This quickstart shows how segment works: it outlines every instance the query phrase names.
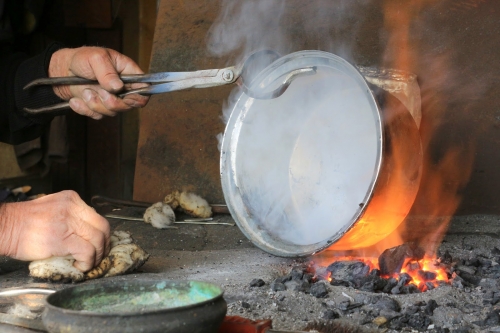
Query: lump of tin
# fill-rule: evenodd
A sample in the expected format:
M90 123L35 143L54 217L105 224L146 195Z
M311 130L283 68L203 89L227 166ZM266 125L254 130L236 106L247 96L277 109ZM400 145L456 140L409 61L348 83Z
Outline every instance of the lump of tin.
M109 277L128 273L142 266L150 256L138 245L137 245L129 233L124 231L115 231L111 236L111 249L109 255L102 260L100 264L87 273L84 273L72 266L75 261L71 256L65 257L52 257L47 259L34 261L30 263L29 267L30 275L35 278L46 280L53 282L80 282L84 280L105 277Z
M206 200L199 196L193 193L184 191L183 192L175 191L168 195L164 199L164 203L168 204L172 209L180 209L186 213L194 217L203 218L208 218L212 216L212 209Z
M158 202L147 208L143 216L143 218L146 223L150 223L154 227L160 229L168 228L170 226L175 222L176 217L172 207L164 202Z

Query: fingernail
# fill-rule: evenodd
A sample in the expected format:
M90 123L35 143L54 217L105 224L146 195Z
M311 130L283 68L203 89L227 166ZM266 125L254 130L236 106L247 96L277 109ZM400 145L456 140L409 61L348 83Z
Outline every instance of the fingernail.
M121 89L123 84L122 84L121 80L117 79L113 79L110 81L110 85L113 90L119 90Z
M85 89L82 94L82 97L85 102L89 102L93 97L93 94L91 90L89 89Z
M123 102L129 106L131 107L135 107L137 106L137 102L135 100L129 99L123 99Z
M102 101L106 101L110 96L110 95L107 91L100 89L102 90L98 90L98 93Z

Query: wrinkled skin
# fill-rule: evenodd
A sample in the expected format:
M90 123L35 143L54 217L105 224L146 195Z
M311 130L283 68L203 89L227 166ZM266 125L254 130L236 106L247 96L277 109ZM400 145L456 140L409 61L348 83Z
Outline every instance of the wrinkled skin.
M62 99L69 100L70 106L76 113L96 119L100 119L104 116L115 116L118 112L128 110L132 108L145 106L150 98L137 94L128 95L121 99L115 95L124 88L124 83L119 79L119 74L143 74L143 72L133 60L120 53L110 49L97 47L82 47L73 49L66 48L55 52L52 56L48 73L49 77L77 76L98 81L100 84L90 85L70 85L54 86L54 92ZM143 87L147 84L130 84L126 87L131 89Z
M75 259L74 267L83 272L90 270L100 262L104 256L110 252L110 229L108 221L98 214L81 199L75 191L63 191L30 201L4 204L0 206L0 255L6 255L21 260L30 261L44 259L51 257L62 257L71 256Z

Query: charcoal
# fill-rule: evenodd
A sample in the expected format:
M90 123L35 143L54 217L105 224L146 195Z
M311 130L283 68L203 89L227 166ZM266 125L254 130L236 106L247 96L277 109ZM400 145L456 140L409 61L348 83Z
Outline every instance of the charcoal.
M337 286L350 287L354 284L348 281L338 280L332 279L330 282L331 285L333 286Z
M435 287L433 283L431 282L426 282L425 285L428 291L429 289L429 291L435 289Z
M250 283L250 287L261 287L265 285L265 282L261 279L253 279Z
M407 269L410 271L413 271L420 270L420 264L418 262L414 261L413 262L409 262L407 265Z
M413 243L405 243L405 244L385 250L378 258L381 275L391 275L395 273L399 273L406 259L421 260L424 256L426 252Z
M421 292L419 288L415 285L414 284L410 284L404 287L408 287L408 293L411 294L419 293Z
M317 298L322 298L327 296L328 295L328 291L327 288L324 283L314 283L310 288L310 294L316 297Z
M395 300L387 296L383 296L374 304L378 309L383 310L391 310L397 312L401 310L399 303Z
M479 284L482 288L486 288L491 290L495 290L495 292L498 288L497 281L496 279L486 278L484 278L480 280Z
M464 283L462 282L466 282L458 275L456 275L453 280L452 282L452 286L455 288L460 289L464 289Z
M382 291L385 293L390 293L393 288L397 286L398 283L397 279L393 278L389 278L386 285L383 289Z
M369 274L370 270L369 266L359 261L337 261L326 268L331 274L330 276L332 279L346 281L352 281L360 277L366 276Z
M464 308L461 310L465 313L470 313L482 311L483 307L475 304L469 303L465 303Z
M467 327L462 327L455 329L451 332L454 333L470 333L472 331L471 328Z
M308 282L311 283L314 281L314 275L309 273L304 273L302 278L303 280Z
M347 308L347 311L353 310L360 307L364 306L364 304L362 303L354 303L350 304Z
M410 289L409 285L404 286L400 287L400 293L406 295L411 293L410 290Z
M316 276L316 279L321 280L327 280L330 274L326 267L324 267L320 266L322 267L317 267L315 272Z
M286 290L286 285L280 282L275 280L275 281L272 282L270 286L272 291L276 292L277 291L282 291Z
M482 265L480 259L476 257L470 259L465 262L465 265L468 266L480 267Z
M244 301L242 301L242 304L241 304L243 308L248 309L251 307L249 303Z
M302 281L290 280L292 281L288 281L283 285L285 285L287 290L304 292L307 293L310 291L310 284L306 281Z
M405 310L405 313L411 315L417 313L419 310L420 312L420 307L416 305L412 305L408 306Z
M491 250L492 255L496 256L500 255L500 249L499 249L496 247L494 247L492 251Z
M401 291L401 287L400 287L397 285L391 289L390 292L390 293L395 295L403 293Z
M337 307L338 309L345 312L345 311L349 311L355 309L364 305L363 303L352 303L348 300L347 300L339 303Z
M500 316L498 312L497 311L493 311L489 313L484 321L485 325L488 326L492 326L499 325L500 323Z
M380 276L381 274L380 275L380 270L378 269L373 269L369 274L369 275L376 276Z
M407 285L412 279L412 278L409 274L405 273L401 273L403 274L399 274L398 286L402 287L403 286Z
M395 319L390 321L388 325L388 329L389 328L396 331L401 331L403 327L402 319L400 318L395 318Z
M396 312L396 311L385 309L380 311L380 316L382 316L388 319L389 321L401 316L401 313Z
M456 267L456 271L457 270L461 272L465 272L471 274L475 274L476 272L476 268L463 265L460 265Z
M453 258L452 257L448 251L445 251L444 255L440 258L442 263L450 265L448 264L451 264L453 262Z
M488 259L479 258L478 260L480 261L482 268L486 269L487 268L491 267L492 265L492 261Z
M298 267L294 267L290 273L291 279L294 280L302 280L302 279L304 275L304 271L302 268Z
M466 272L461 272L460 275L461 278L466 282L475 286L478 286L481 280L481 277L476 276L468 273Z
M420 271L419 269L418 274L424 281L431 281L436 279L437 274L433 272L421 270Z
M434 311L438 306L437 302L434 300L432 299L428 301L426 307L425 305L424 313L427 315L432 316Z
M343 301L338 304L338 309L343 310L341 311L345 311L349 308L350 302L349 300L345 300L347 301Z
M426 330L427 328L431 323L431 319L426 315L422 313L419 312L410 316L409 316L407 324L411 327L420 330Z
M322 318L330 320L339 318L339 314L336 312L330 309L329 309L324 312L323 313Z
M365 291L374 292L383 290L387 283L387 280L376 275L370 275L363 277L356 281L359 289Z

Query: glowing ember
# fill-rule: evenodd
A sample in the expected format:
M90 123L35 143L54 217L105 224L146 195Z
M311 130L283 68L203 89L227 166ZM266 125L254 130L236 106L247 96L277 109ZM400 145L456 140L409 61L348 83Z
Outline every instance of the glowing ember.
M402 275L406 280L402 285L413 285L421 291L426 291L438 286L442 283L449 283L448 266L444 264L436 257L429 257L427 256L422 259L418 260L410 258L406 259L400 271L390 275L380 275L381 278L388 279L393 278L400 282ZM343 257L336 257L336 259L332 264L343 262L349 263L356 262L360 262L369 267L370 275L374 275L380 271L378 258L374 257L363 257L345 256ZM327 280L332 283L331 272L328 271L324 269L316 268L316 278ZM318 267L317 263L313 262L313 266Z

